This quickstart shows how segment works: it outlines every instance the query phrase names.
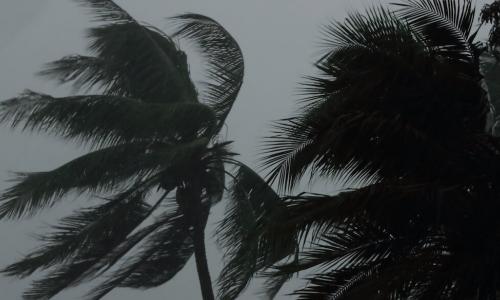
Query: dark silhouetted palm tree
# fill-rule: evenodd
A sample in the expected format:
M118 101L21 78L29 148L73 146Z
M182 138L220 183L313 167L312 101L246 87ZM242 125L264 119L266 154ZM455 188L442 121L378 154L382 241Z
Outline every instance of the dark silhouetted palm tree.
M310 272L309 285L295 293L301 299L493 299L500 288L500 222L496 214L500 206L500 141L487 132L488 96L483 88L479 60L481 49L474 41L477 31L473 30L475 14L471 1L439 0L405 0L392 11L381 7L369 9L365 14L353 13L343 22L326 25L324 38L325 54L316 64L321 75L309 78L304 90L304 104L295 116L278 123L273 136L268 140L264 166L271 168L270 177L284 193L290 191L306 173L346 183L362 183L363 187L345 191L335 196L306 194L282 198L272 210L256 209L255 214L262 216L251 224L255 251L233 254L233 260L255 261L253 274L269 276L270 296L296 272ZM255 202L279 198L269 190L261 196ZM235 269L228 265L228 274ZM229 276L224 283L231 285Z
M225 184L225 164L235 162L228 142L222 141L219 134L242 85L244 67L242 53L237 43L222 26L210 18L196 14L186 14L173 18L177 27L176 37L184 38L196 45L207 62L208 81L204 93L199 95L190 77L186 56L170 37L155 27L139 22L111 0L77 0L80 4L91 9L100 25L88 31L90 56L68 56L49 64L41 74L60 82L73 84L76 91L84 91L83 95L56 98L48 95L28 91L15 98L0 103L1 122L30 131L49 133L88 146L92 151L51 171L19 174L16 183L0 197L0 215L3 219L35 215L41 208L51 207L64 197L79 193L98 195L99 205L83 209L61 220L52 233L41 237L43 245L19 261L5 268L4 273L12 276L27 277L37 270L49 270L48 275L36 281L24 295L24 299L49 299L64 289L105 274L107 279L89 293L89 299L100 299L116 287L147 288L158 286L168 281L179 272L194 253L203 299L214 299L205 249L205 228L210 208L221 200ZM88 91L100 91L92 95Z

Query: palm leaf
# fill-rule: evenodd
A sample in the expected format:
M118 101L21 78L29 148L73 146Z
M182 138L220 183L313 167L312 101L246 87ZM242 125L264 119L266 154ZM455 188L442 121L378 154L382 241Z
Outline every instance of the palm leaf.
M209 169L206 178L202 181L206 182L205 187L206 185L206 192L210 201L211 205L215 205L219 203L223 198L226 187L226 182L225 178L226 174L224 163L221 159L210 164L209 165Z
M104 77L104 84L114 87L108 91L124 96L128 96L158 102L196 101L196 92L190 78L185 54L177 48L173 41L165 34L159 30L150 26L143 25L130 16L127 12L111 0L75 0L84 6L89 7L94 14L97 20L105 23L104 25L90 29L88 35L91 40L89 48L98 57L115 65L120 64L119 77L125 77L130 85L126 86L115 85L114 78Z
M190 229L186 220L186 216L178 209L173 212L160 217L155 223L160 224L140 247L139 252L134 257L129 259L116 271L111 274L107 280L88 295L89 299L96 300L100 299L117 287L125 287L146 288L160 285L172 278L177 272L181 270L193 253L193 249L191 237ZM204 215L208 216L208 212L209 206L205 206Z
M282 237L273 234L273 226L286 218L283 204L278 196L267 184L263 179L246 166L240 165L236 173L231 189L230 203L226 213L217 230L218 241L226 250L225 258L227 262L219 277L219 298L224 299L235 299L245 289L252 278L261 269L272 265L294 253L295 247L295 238L292 234Z
M475 17L475 10L471 0L417 0L406 0L402 3L394 3L401 8L397 12L400 16L408 21L412 27L418 31L426 40L427 44L435 48L439 52L444 53L448 56L456 56L462 59L472 60L475 56L470 38L471 32Z
M71 191L84 192L88 191L105 192L121 187L137 180L147 182L151 180L156 183L167 184L170 186L164 186L167 190L181 182L186 166L206 148L207 139L200 139L189 143L175 145L149 144L127 144L107 148L93 152L78 158L52 171L46 172L20 174L19 182L7 190L0 198L1 205L0 210L2 217L14 218L34 214L40 209L54 204L58 200Z
M142 201L145 195L143 188L138 188L126 192L119 195L100 206L82 210L77 212L77 214L64 218L59 225L52 227L57 231L46 236L41 236L40 240L45 243L42 247L32 252L20 261L5 268L3 272L11 276L18 276L22 278L30 275L38 269L44 269L54 265L70 261L75 254L96 251L100 246L104 246L104 241L108 244L117 244L112 239L119 241L134 229L143 218L146 213L151 207ZM118 217L130 221L130 223L122 224L118 225L116 221ZM123 218L128 214L134 214L131 218Z
M98 57L78 55L70 55L58 60L46 64L43 70L37 74L52 80L56 80L60 84L72 83L75 92L82 90L86 92L93 88L104 89L104 94L121 95L132 94L128 87L133 85L123 68L119 63Z
M136 178L148 178L157 168L157 160L147 154L144 145L137 144L133 145L118 146L102 149L80 157L58 168L48 172L28 173L19 173L17 179L18 183L6 190L2 196L0 209L2 217L14 218L34 214L40 209L54 204L54 202L73 190L81 192L86 191L108 191L129 180Z
M57 266L50 274L43 278L34 282L31 288L23 294L25 299L47 299L53 297L64 289L79 284L91 275L88 271L111 250L119 245L149 215L152 208L143 201L147 191L140 187L117 195L102 205L95 207L78 211L77 213L62 220L60 225L54 226L56 232L40 237L44 245L30 254L20 261L7 267L3 272L11 276L26 277L38 269L45 269Z
M239 46L235 40L219 23L212 19L202 15L189 13L177 16L172 19L178 24L178 29L174 36L186 38L193 42L200 50L201 55L207 60L207 69L209 82L207 90L204 96L204 100L216 111L219 123L217 132L222 127L237 97L243 82L244 70L244 62L242 52Z
M142 140L157 141L173 141L185 137L191 137L205 134L215 126L215 121L213 111L205 105L193 103L178 103L165 105L150 103L144 103L134 99L111 96L92 95L57 98L42 94L27 91L18 97L0 103L0 122L10 122L13 127L23 126L25 130L50 132L67 139L75 139L83 143L87 143L95 147ZM192 118L195 122L185 122L186 118Z

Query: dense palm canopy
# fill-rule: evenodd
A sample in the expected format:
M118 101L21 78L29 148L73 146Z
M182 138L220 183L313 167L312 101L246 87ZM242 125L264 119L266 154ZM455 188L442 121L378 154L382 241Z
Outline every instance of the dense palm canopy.
M472 40L475 34L471 32L474 13L469 1L457 8L456 1L407 1L399 5L396 13L381 7L371 9L364 14L357 13L352 15L343 23L334 23L326 27L324 41L326 55L316 63L320 75L312 78L306 83L304 104L296 116L278 123L275 136L270 139L264 165L272 167L271 178L278 180L280 188L291 188L308 168L321 175L348 175L352 179L424 177L430 174L439 174L440 167L434 164L437 155L441 155L465 142L462 138L463 134L484 133L488 105L484 90L479 83L481 79L478 66L478 50ZM448 11L438 5L445 3L454 6L458 11Z
M487 131L487 117L490 107L480 71L481 46L475 42L476 32L473 25L476 15L471 1L437 0L403 0L390 8L378 7L352 14L343 22L335 22L325 27L323 41L325 52L316 65L320 75L309 77L305 84L303 105L293 117L278 122L273 135L267 141L263 166L270 168L270 180L276 182L280 191L288 192L307 174L347 183L362 182L364 187L347 190L337 195L302 194L282 198L270 213L262 207L258 209L252 237L257 255L246 261L254 261L255 274L269 277L270 296L295 273L310 274L308 285L294 294L300 299L496 299L496 291L500 289L500 226L496 212L500 206L500 141ZM233 259L245 259L250 253L242 250L243 254L233 254ZM268 192L257 201L279 197ZM276 222L267 222L271 215Z
M235 163L228 142L221 141L218 135L242 85L244 66L241 50L229 33L213 19L197 14L187 14L172 18L178 30L173 36L186 39L199 49L207 64L207 90L199 94L191 79L186 56L168 35L156 28L139 22L111 0L77 0L81 5L90 9L99 25L88 31L90 55L72 55L50 63L40 74L64 84L71 84L81 95L58 98L28 90L17 97L0 103L0 121L25 130L48 133L89 147L91 152L50 171L18 174L17 182L0 197L0 218L18 218L32 215L55 204L64 197L82 193L96 196L100 204L80 210L62 219L53 232L41 237L44 244L24 258L4 269L4 273L13 276L26 277L38 270L48 270L48 275L36 281L24 295L24 299L48 299L67 288L102 275L106 280L89 293L88 299L100 299L116 287L147 288L158 286L170 280L186 263L191 256L195 254L204 299L214 299L204 249L204 232L210 208L221 200L225 184L225 163Z

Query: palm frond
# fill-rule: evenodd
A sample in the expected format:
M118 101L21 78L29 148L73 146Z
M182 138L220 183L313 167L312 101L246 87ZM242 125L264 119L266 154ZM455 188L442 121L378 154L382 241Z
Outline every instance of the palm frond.
M442 244L438 242L436 245L429 245L418 252L399 252L391 257L366 264L356 265L351 267L339 268L323 272L310 277L309 285L295 292L301 300L316 299L331 299L340 300L369 298L378 300L421 299L429 299L421 297L421 291L426 289L426 281L435 271L441 269L443 261L449 261L450 257L442 248ZM463 299L464 295L458 297L449 295L449 285L445 284L440 287L441 295L436 299Z
M415 43L415 37L410 27L399 19L398 19L394 13L383 7L377 6L366 10L365 14L359 13L354 13L349 15L344 22L333 22L323 28L324 35L322 42L323 47L326 51L326 55L321 60L327 58L330 51L337 49L343 49L350 46L358 46L375 51L386 50L384 51L412 50L411 47L404 47L403 44L408 42L410 45Z
M157 157L147 153L146 145L136 144L111 147L96 151L80 157L52 171L33 173L19 173L16 184L5 191L1 197L1 204L0 209L2 218L17 218L26 215L32 215L42 208L52 205L63 196L72 191L82 192L87 191L109 191L131 180L139 179L147 181L150 176L154 174L158 167Z
M121 95L133 94L127 88L133 85L126 73L123 70L123 66L116 62L104 59L99 57L78 55L70 55L46 64L42 70L37 74L43 77L56 81L60 84L65 84L72 83L75 92L82 91L87 92L93 88L104 89L104 94Z
M402 120L400 115L393 115L376 110L366 111L357 110L351 111L340 109L336 111L327 104L319 107L317 111L312 111L303 115L277 122L272 136L267 137L264 152L263 166L270 170L269 175L270 182L276 180L282 190L291 190L308 171L314 176L322 176L332 179L338 179L341 183L366 182L378 181L380 177L403 176L407 173L417 172L414 165L409 163L408 159L416 154L423 163L429 163L431 158L437 155L444 155L442 146L425 132L408 121ZM393 143L404 139L406 143ZM425 142L426 148L420 146ZM394 151L387 151L383 149L391 149ZM351 139L355 135L357 139Z
M95 17L94 21L111 22L136 22L132 16L112 0L73 0L78 4L91 10Z
M354 287L364 280L371 279L378 268L368 268L363 266L363 267L346 268L341 270L330 272L317 274L313 277L309 278L308 286L300 290L295 292L299 297L297 298L303 300L316 299L345 299L341 297L350 289Z
M219 203L223 198L226 187L226 173L224 163L222 160L214 161L214 162L210 164L208 169L206 179L203 181L207 183L205 185L207 195L211 204L211 205L215 205Z
M421 34L425 39L427 44L439 52L451 57L455 56L458 58L468 60L474 60L475 56L470 38L472 28L475 18L475 10L471 0L406 0L401 3L394 3L401 8L397 11L398 15L407 20L411 26Z
M301 194L297 196L286 196L285 201L288 218L281 225L283 232L295 231L300 241L308 240L313 243L317 243L329 230L345 223L368 219L380 226L403 232L419 226L424 227L438 226L435 222L446 222L447 217L440 210L441 206L454 201L458 204L460 199L465 199L467 195L461 186L448 186L436 187L432 183L418 184L380 182L356 189L345 191L335 195ZM464 211L457 207L457 211L449 214L459 214ZM399 214L393 214L395 210Z
M84 6L89 7L95 16L97 21L105 22L105 25L89 29L88 36L91 40L89 48L96 56L115 65L119 65L118 77L127 79L128 86L122 86L111 77L103 77L101 82L110 87L108 93L116 94L138 98L148 101L163 102L196 101L196 91L190 79L188 67L185 54L177 48L175 44L166 34L151 26L141 24L133 18L124 10L114 2L110 0L75 0Z
M224 142L218 142L210 146L205 154L199 162L204 166L206 171L201 178L203 188L205 189L205 196L212 205L218 204L222 199L226 190L226 176L228 173L224 164L240 164L233 157L239 154L232 151L230 147L233 141L228 141Z
M368 217L363 220L358 220L353 223L348 222L337 226L324 236L321 242L304 251L297 263L293 263L280 268L279 275L300 272L304 270L315 270L316 274L311 277L308 286L296 292L300 299L359 299L363 298L384 299L406 299L411 295L415 295L415 289L424 287L431 273L441 268L443 263L448 260L450 254L446 250L446 242L442 235L434 232L418 232L419 230L408 231L404 233L394 232L390 229L371 222ZM413 272L404 272L411 269Z
M46 269L56 266L57 268L41 279L34 282L32 286L23 296L27 299L47 299L52 297L69 287L76 285L87 279L92 274L88 272L95 264L126 239L129 234L150 214L152 207L143 201L148 191L139 185L136 189L131 189L115 196L102 205L82 210L71 216L64 218L59 225L54 226L55 232L40 237L44 244L39 248L20 261L7 267L3 272L11 276L25 277L40 269Z
M134 250L146 239L158 231L164 224L163 222L158 222L161 218L174 216L169 210L159 216L154 218L154 222L137 230L128 236L126 240L125 240L110 251L106 255L102 257L90 268L85 272L81 276L87 278L92 277L96 278L108 271L118 263L121 262Z
M139 187L118 195L99 206L82 210L71 216L62 219L59 225L52 227L56 232L39 238L45 244L21 260L5 268L3 272L10 276L18 276L22 278L30 275L38 269L45 269L54 265L64 263L81 253L87 253L92 251L99 253L98 249L105 246L104 242L109 245L115 244L130 233L150 208L148 204L144 202L145 192L143 187ZM126 224L117 224L116 220L128 220Z
M187 224L184 217L178 218L168 227L153 234L147 242L142 251L148 251L147 248L154 248L157 250L148 255L149 257L138 266L120 285L123 287L140 288L142 289L156 287L165 283L175 276L185 265L194 253L194 248L192 238L192 231Z
M282 288L285 284L287 282L291 279L293 275L289 274L279 274L281 275L274 276L270 278L267 278L264 284L265 286L263 293L263 299L267 299L272 300L276 297Z
M272 265L293 254L295 249L295 240L293 235L280 236L273 234L273 225L286 219L283 204L278 196L267 184L262 178L245 165L241 165L237 170L231 189L230 203L224 218L219 225L217 233L219 243L226 249L225 258L227 262L219 277L219 298L224 299L235 299L245 289L252 278L261 269Z
M178 28L174 36L186 38L193 42L200 50L201 55L207 60L208 83L208 87L204 95L204 99L217 113L219 125L217 132L221 129L237 97L243 82L244 70L244 63L242 51L233 37L219 23L212 19L202 15L189 13L174 17L173 21L178 24Z
M207 144L207 139L199 139L191 142L174 145L156 144L127 144L101 149L80 157L54 170L46 172L19 174L18 183L6 190L0 199L0 216L4 218L17 218L26 215L32 215L42 208L53 205L58 200L71 191L84 192L107 192L136 181L147 182L151 180L156 183L160 182L168 190L180 182L195 157L199 156L204 150Z
M111 274L107 280L88 295L88 299L97 300L102 298L115 288L120 287L146 288L161 285L173 277L177 272L181 270L193 253L193 248L191 236L191 229L185 215L184 215L179 208L162 216L155 221L154 229L148 238L140 247L139 253L135 254L133 258L129 258L119 269ZM204 206L205 210L204 213L208 218L208 212L209 206Z
M165 142L194 137L206 134L215 127L216 121L213 111L203 104L191 103L160 104L144 103L134 99L111 96L93 95L56 98L43 94L27 91L18 97L0 103L0 122L10 123L13 128L21 126L24 130L48 132L67 139L72 139L97 147L135 141ZM186 122L186 118L192 119L194 122Z

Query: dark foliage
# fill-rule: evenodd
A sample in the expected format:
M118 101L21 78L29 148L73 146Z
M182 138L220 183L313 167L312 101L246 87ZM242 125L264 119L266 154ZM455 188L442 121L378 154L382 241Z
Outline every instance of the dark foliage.
M253 230L259 245L272 246L265 253L281 253L253 272L265 276L278 287L296 273L309 273L307 286L294 293L300 299L494 299L500 287L500 239L500 225L496 213L500 207L500 140L486 132L489 104L479 66L481 50L475 39L476 33L473 29L475 12L471 1L431 0L406 0L393 6L394 10L378 7L350 15L343 23L336 22L324 27L324 54L316 64L319 75L308 77L304 87L304 99L301 107L293 117L279 121L272 136L267 141L263 166L270 168L269 180L276 182L281 191L290 191L306 173L342 182L362 182L365 186L332 195L303 194L285 197L273 212L285 217ZM279 237L279 241L294 241L295 249L267 243L267 236Z

